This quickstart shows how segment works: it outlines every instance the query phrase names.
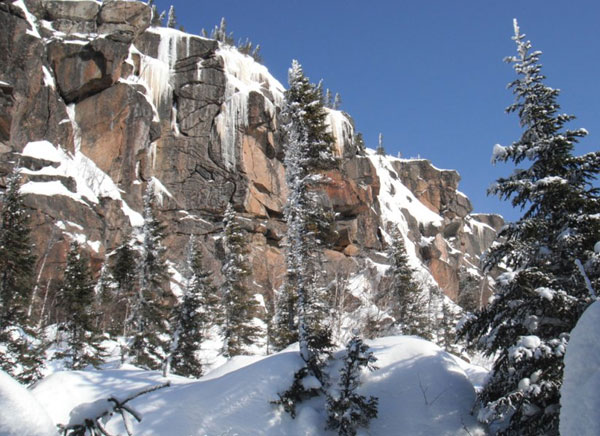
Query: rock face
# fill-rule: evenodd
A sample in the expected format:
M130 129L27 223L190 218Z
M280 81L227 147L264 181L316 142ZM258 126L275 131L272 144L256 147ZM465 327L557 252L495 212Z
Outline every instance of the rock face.
M68 242L74 238L84 242L96 273L107 255L129 234L140 233L141 193L152 179L159 198L158 213L165 225L169 260L174 270L181 270L185 259L185 248L191 235L201 242L206 260L220 281L222 216L227 203L232 202L248 235L253 275L248 282L255 292L270 297L282 284L285 273L284 248L285 225L283 218L286 195L284 153L279 118L285 88L262 65L219 42L170 29L150 27L150 10L146 3L135 1L26 1L28 11L8 1L0 1L0 135L0 174L6 175L14 161L22 159L27 205L32 209L35 242L39 252L37 297L42 300L61 276ZM371 156L359 155L354 143L352 121L342 112L329 110L328 120L342 164L339 169L324 173L317 190L322 202L336 213L335 229L325 253L324 266L334 284L346 279L363 283L365 289L377 290L380 276L376 265L387 262L381 253L386 247L386 225L400 225L415 248L414 256L449 297L459 298L462 274L478 275L478 257L492 242L503 220L496 216L472 215L470 201L457 190L459 178L457 172L438 170L425 160L391 160L384 176ZM399 185L393 185L410 193L415 203L397 209L396 219L384 213L387 204L402 201L400 193L381 192L383 177L393 174ZM412 207L418 204L433 215L430 220L417 219ZM360 301L356 295L351 298L355 309Z

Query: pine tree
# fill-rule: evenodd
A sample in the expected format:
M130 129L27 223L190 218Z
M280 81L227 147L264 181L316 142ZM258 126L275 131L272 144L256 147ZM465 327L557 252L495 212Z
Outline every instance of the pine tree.
M371 370L376 369L373 365L376 359L359 337L354 336L347 345L344 365L341 369L337 392L329 396L327 402L327 410L328 414L327 429L337 430L339 436L356 436L358 427L367 427L370 420L376 418L378 413L378 398L372 396L368 398L355 392L360 385L361 372L365 368Z
M100 344L101 338L96 326L99 315L95 310L95 300L94 283L87 262L81 255L78 243L73 240L68 253L62 286L59 292L58 300L62 310L65 314L64 319L59 325L59 331L66 336L66 350L56 354L56 358L66 359L65 366L70 369L78 370L90 365L97 367L103 362L105 352Z
M225 280L221 288L221 292L223 301L224 319L223 333L224 337L223 355L227 357L242 354L247 346L252 345L259 337L259 328L253 324L257 314L258 306L256 301L244 284L244 280L250 273L247 261L247 249L245 239L246 237L236 220L236 214L230 202L226 209L223 221L224 226L223 243L225 254L222 271Z
M192 236L189 245L190 254L187 261L189 272L182 301L175 309L175 322L171 356L170 361L171 368L174 373L182 376L198 378L202 375L202 363L197 353L201 349L202 343L205 339L209 329L219 321L220 303L216 289L211 282L210 275L203 267L201 248L197 247Z
M376 150L376 154L381 156L385 156L386 153L383 144L383 137L382 133L379 133L378 140L378 146Z
M491 377L479 396L482 406L479 416L481 420L493 424L503 434L512 435L557 434L560 406L560 388L562 381L564 352L568 343L569 333L591 300L588 285L578 268L580 264L595 288L600 282L600 272L592 261L594 244L600 239L600 191L592 185L600 170L600 151L576 157L572 154L575 143L587 133L584 129L568 130L564 126L575 117L559 113L558 90L545 85L539 61L540 51L531 52L531 43L521 34L515 19L514 25L517 56L507 58L519 77L509 85L515 96L515 101L506 111L518 113L523 133L520 139L506 147L494 146L494 161L511 161L517 165L528 163L528 168L515 170L509 178L501 178L488 190L526 211L518 221L507 226L499 233L501 239L484 260L487 271L501 263L513 270L497 278L498 288L492 301L465 324L459 333L489 356L495 356Z
M27 309L30 300L34 282L34 273L35 257L30 239L29 217L25 209L22 196L19 191L20 185L20 177L16 167L8 178L7 187L2 199L1 223L0 232L0 326L17 325L22 326L26 325Z
M168 285L169 279L165 258L165 249L162 244L163 236L163 226L156 217L154 211L155 197L154 184L152 180L148 185L144 195L143 226L143 239L140 249L138 272L139 286L132 305L130 319L133 336L132 348L134 354L133 359L135 364L146 368L155 370L161 368L168 353L169 324L168 319L169 312L165 300L167 296L166 289Z
M131 301L134 300L139 282L137 274L138 255L132 246L133 242L130 235L126 235L123 242L115 251L111 257L109 270L110 274L110 279L114 285L110 289L113 293L110 299L112 303L113 310L111 312L112 323L111 324L111 332L115 334L122 334L126 335L130 333L132 326L126 322L130 319L131 305Z
M177 21L175 13L175 9L173 5L171 5L168 12L167 21L167 27L175 29L177 26Z
M16 165L7 180L7 187L2 198L2 204L0 230L0 342L5 346L0 348L0 369L4 370L23 383L29 384L41 378L41 372L44 347L41 341L41 333L28 324L27 309L30 302L34 281L34 272L35 258L30 238L29 217L25 209L22 196L19 191L21 179Z
M334 99L332 107L335 110L340 110L342 102L341 97L339 93L336 93Z
M414 279L414 270L409 266L403 237L398 230L393 229L390 233L391 241L388 250L388 257L391 263L387 273L391 280L391 287L386 299L392 315L395 319L394 325L399 328L401 333L407 335L418 335L427 339L431 339L426 310L426 302L422 296L420 287Z
M298 338L300 345L300 356L307 365L295 374L294 382L288 390L280 394L278 403L294 417L296 403L302 399L319 394L326 381L321 368L331 346L331 331L325 323L327 308L321 276L320 262L324 236L329 230L333 221L331 213L325 211L312 188L320 178L319 171L335 167L339 164L333 153L333 140L325 124L326 112L323 107L320 88L311 84L297 61L293 61L289 74L289 88L286 94L286 102L283 115L286 122L285 128L287 136L284 163L286 170L286 183L289 191L285 213L287 224L287 248L286 253L287 273L286 280L288 288L295 291L296 308L288 312L298 319L290 323L298 326ZM283 302L294 303L287 295ZM314 381L306 384L306 380Z
M298 330L296 313L297 295L289 284L284 284L278 295L275 304L275 313L272 322L273 325L270 338L270 342L274 350L278 351L283 349L294 342L298 341Z
M354 136L353 142L356 149L358 155L364 155L366 150L366 147L364 141L363 135L361 132L357 132Z

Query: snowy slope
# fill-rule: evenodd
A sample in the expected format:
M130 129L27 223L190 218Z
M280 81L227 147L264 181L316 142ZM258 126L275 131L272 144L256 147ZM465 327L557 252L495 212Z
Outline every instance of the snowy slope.
M172 378L172 386L136 399L130 404L144 416L142 422L135 425L135 435L316 435L329 434L324 429L326 418L323 399L313 399L300 407L298 416L295 420L268 402L277 398L277 394L289 386L293 373L302 365L297 350L291 347L282 352L265 358L235 359L197 381L191 381L178 377ZM483 431L469 413L475 398L475 392L465 370L469 365L444 352L434 344L412 337L390 337L371 341L370 345L376 357L378 369L363 376L362 394L379 396L379 417L372 422L367 435L448 435L467 434L465 428L473 435L483 435ZM90 403L113 394L122 396L146 386L163 382L159 374L129 368L118 370L55 373L36 385L33 391L39 402L44 405L56 423L68 423L70 411L81 403ZM124 432L120 422L114 417L108 425L115 432Z
M560 431L561 435L595 436L600 435L600 343L598 338L600 334L600 301L595 301L584 313L573 330L565 356L565 365L563 385L561 389L561 402Z

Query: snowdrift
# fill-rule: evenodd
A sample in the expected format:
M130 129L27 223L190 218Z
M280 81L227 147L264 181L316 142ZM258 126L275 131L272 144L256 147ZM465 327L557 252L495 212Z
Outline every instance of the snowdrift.
M142 422L134 425L136 435L317 435L330 434L324 430L326 419L325 403L323 398L312 399L301 406L295 420L268 401L277 399L277 393L289 387L293 373L302 366L297 350L293 346L277 354L261 358L237 357L198 380L171 377L172 386L135 399L131 404L143 417ZM379 417L371 422L368 435L455 435L460 434L483 435L484 431L469 413L475 399L475 391L468 374L480 375L481 371L448 354L432 343L413 337L398 336L379 339L368 342L377 358L378 370L363 374L362 394L379 396ZM33 388L33 394L46 410L55 423L68 423L72 409L83 403L91 403L111 395L121 397L145 387L166 381L157 373L144 371L129 366L116 370L60 372L47 377ZM124 430L119 420L114 416L108 425L109 431L122 434ZM338 362L331 367L331 374L337 374ZM337 381L334 375L331 381L334 386Z

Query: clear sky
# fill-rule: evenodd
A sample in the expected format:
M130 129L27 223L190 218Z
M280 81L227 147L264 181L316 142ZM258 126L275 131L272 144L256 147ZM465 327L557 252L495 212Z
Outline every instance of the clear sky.
M562 90L559 101L563 111L577 116L570 128L585 127L590 133L577 149L577 154L600 149L600 1L596 0L411 0L319 0L155 0L159 10L165 10L174 5L178 21L188 32L199 33L202 28L211 29L224 17L236 40L248 38L261 46L263 62L277 79L287 86L287 71L293 59L298 59L313 83L323 79L324 87L341 94L343 109L354 118L357 129L363 133L367 146L376 148L379 131L383 134L385 150L390 154L430 159L437 167L458 170L462 177L459 189L470 197L476 212L500 213L512 221L521 215L507 203L486 195L486 189L497 177L506 176L513 170L508 164L490 165L490 156L494 144L508 145L520 135L517 116L504 114L504 108L513 101L505 85L516 77L511 67L501 61L504 57L515 53L512 22L515 17L535 49L543 51L542 60L548 85Z

